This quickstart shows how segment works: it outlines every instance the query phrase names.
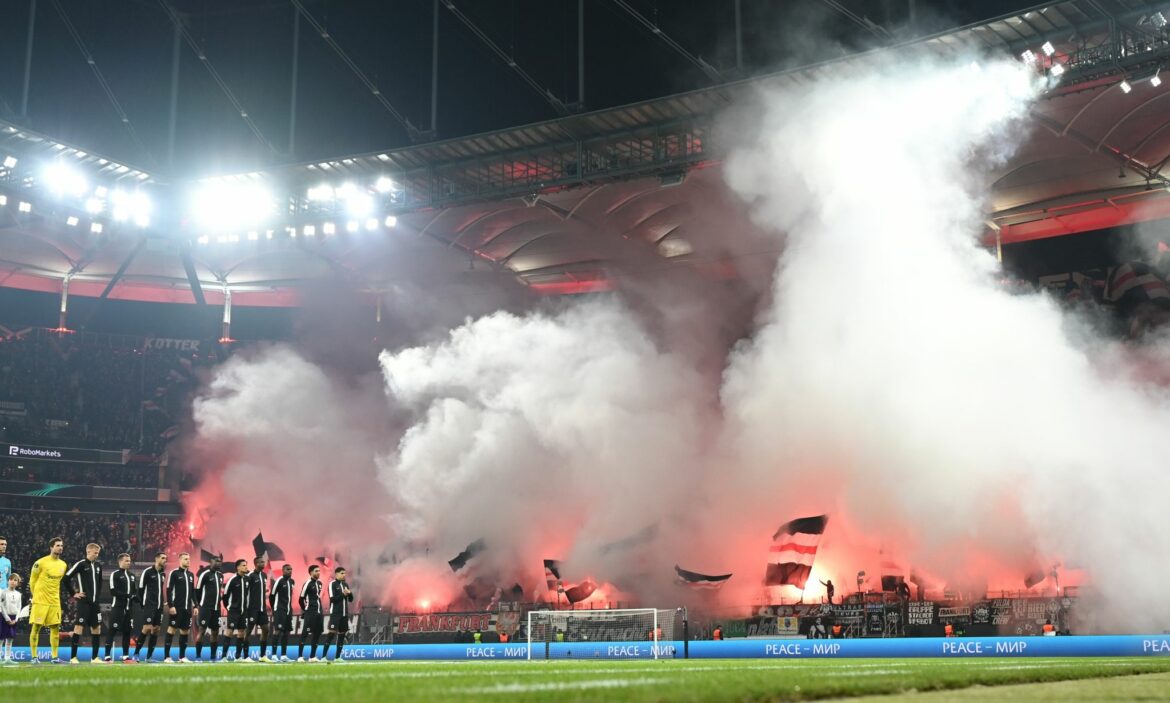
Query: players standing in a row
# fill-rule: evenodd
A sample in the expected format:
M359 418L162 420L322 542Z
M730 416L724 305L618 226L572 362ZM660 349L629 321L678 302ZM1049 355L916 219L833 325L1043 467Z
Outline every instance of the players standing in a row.
M74 563L66 573L66 586L71 598L76 601L76 615L71 644L71 663L76 664L80 662L77 656L79 644L84 628L88 628L91 636L91 661L97 662L100 637L100 609L99 602L103 580L102 566L96 561L102 549L97 543L88 543L86 547L86 557Z
M115 634L121 634L122 662L130 659L131 622L132 604L137 595L137 582L130 572L131 560L130 554L122 553L117 557L118 569L111 573L109 583L112 600L108 618L104 662L112 662L112 650Z
M178 661L185 663L191 662L186 656L187 640L196 603L194 589L196 580L189 570L190 555L185 552L179 555L179 567L171 571L167 580L167 598L169 618L164 647L164 663L172 663L176 660L171 658L171 645L177 629L179 633L179 642Z
M217 644L220 626L220 614L223 590L222 561L220 555L211 556L210 564L199 572L195 586L198 602L197 640L195 649L196 661L201 660L205 637L210 643L209 654L211 661L216 660Z
M141 635L137 643L134 657L138 660L145 644L147 650L147 657L145 661L152 661L158 633L161 628L163 609L166 602L166 578L164 572L167 557L166 553L158 553L155 557L153 566L145 568L139 579L138 594L142 609L142 623Z
M259 556L254 558L254 570L247 575L248 594L245 601L247 605L248 617L246 637L250 638L253 632L258 629L260 636L260 646L259 661L266 662L272 661L266 656L270 630L270 620L268 615L269 603L269 585L268 576L266 571L267 561L265 557Z

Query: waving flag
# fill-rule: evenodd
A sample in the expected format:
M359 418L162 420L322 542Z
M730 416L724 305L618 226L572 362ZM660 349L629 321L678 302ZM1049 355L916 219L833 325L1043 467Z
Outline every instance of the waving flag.
M674 567L678 582L682 585L694 588L703 589L716 589L721 587L730 579L733 574L713 575L708 575L683 569L676 564Z
M592 580L587 580L566 590L565 594L568 601L573 604L587 599L597 588L596 584Z
M486 548L486 542L481 538L468 545L467 548L452 559L447 562L453 572L458 572L467 566L472 559Z
M765 584L769 586L790 585L803 589L809 576L819 543L828 519L827 514L793 520L782 525L773 536L765 578Z
M561 582L560 569L560 561L553 559L544 559L544 568L547 590L553 592L558 591L558 586Z

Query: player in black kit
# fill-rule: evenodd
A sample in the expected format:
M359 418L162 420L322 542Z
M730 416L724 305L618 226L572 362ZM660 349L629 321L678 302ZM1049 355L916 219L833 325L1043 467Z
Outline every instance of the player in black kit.
M99 602L101 587L103 582L101 565L96 562L102 548L94 542L86 545L86 558L75 563L66 571L65 582L72 599L76 601L76 617L72 639L71 664L79 663L77 652L83 629L88 628L91 635L91 662L101 663L98 657L98 649L100 638L100 613Z
M145 569L140 576L138 586L138 596L142 606L142 632L135 651L135 659L138 659L145 643L148 651L145 662L152 662L158 632L161 628L163 608L166 604L166 587L164 570L168 555L164 553L157 553L152 566Z
M247 610L246 606L247 592L247 560L238 558L235 563L235 572L227 581L224 587L224 603L227 613L227 633L223 640L221 658L228 661L251 661L246 657L247 637ZM234 657L229 657L229 649L233 634L237 637L236 651Z
M246 599L248 619L246 637L250 637L253 631L258 628L260 635L260 654L257 661L266 662L272 661L267 657L267 649L269 638L269 621L268 610L270 606L268 599L269 584L266 569L268 560L262 556L254 558L254 570L247 575L247 595Z
M112 662L112 648L115 634L121 634L122 654L122 661L130 661L131 615L131 604L136 599L137 585L133 576L129 571L131 560L130 554L122 553L117 556L118 569L112 572L109 579L109 584L112 600L109 615L104 662Z
M322 598L323 586L320 580L320 567L316 565L311 565L308 570L309 578L302 587L298 601L301 609L303 622L301 636L299 662L305 661L304 653L306 640L311 638L308 662L317 662L316 649L323 630L323 615Z
M179 631L179 650L177 660L183 663L191 663L186 656L187 640L193 614L197 604L194 591L195 579L189 569L190 555L184 552L179 555L179 568L172 570L167 579L167 600L169 604L168 612L170 616L164 646L165 663L173 663L170 652L175 630Z
M342 567L337 567L334 572L334 579L330 584L330 609L329 634L336 637L336 645L334 662L343 664L342 653L348 628L349 605L353 600L353 593L346 583L346 570ZM326 644L326 654L328 645L328 638Z
M287 655L289 634L293 628L293 610L292 606L295 582L292 576L293 570L291 565L285 563L282 568L282 574L273 582L270 598L270 602L272 609L272 629L275 635L273 646L273 659L275 659L277 645L281 650L280 662L290 662Z
M201 661L205 638L210 644L209 655L212 662L216 659L220 620L223 588L222 563L222 556L216 555L211 557L210 564L201 569L196 579L195 591L198 603L197 638L195 649L196 661Z

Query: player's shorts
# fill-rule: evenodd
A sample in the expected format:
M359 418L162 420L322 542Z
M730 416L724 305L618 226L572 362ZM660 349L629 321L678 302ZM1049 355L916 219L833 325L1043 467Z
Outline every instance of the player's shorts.
M247 616L241 611L236 611L229 609L227 612L227 626L229 630L242 630L247 628Z
M274 611L272 618L273 629L278 632L284 633L288 632L292 632L293 620L292 613L288 612Z
M263 610L258 611L251 611L248 615L248 627L261 626L265 626L269 624L269 618L267 612Z
M192 619L192 614L191 610L185 609L177 609L174 615L169 616L169 627L175 628L181 630L189 630Z
M303 622L303 626L302 631L312 634L322 634L324 629L324 622L322 613L305 613L302 618Z
M97 628L100 624L100 606L84 600L80 600L76 602L76 617L74 625L86 628Z
M111 609L108 615L110 629L115 632L127 632L131 631L131 612L129 608L120 607Z
M46 626L60 625L62 618L62 610L59 605L45 604L33 604L30 610L30 614L29 623Z
M342 633L348 632L349 622L348 616L336 615L331 615L329 621L329 627L330 631Z
M142 611L142 617L143 625L146 626L158 627L162 625L163 619L163 612L161 608L144 607Z
M201 629L209 629L217 632L220 628L220 621L219 608L214 609L200 609L198 621L198 627Z

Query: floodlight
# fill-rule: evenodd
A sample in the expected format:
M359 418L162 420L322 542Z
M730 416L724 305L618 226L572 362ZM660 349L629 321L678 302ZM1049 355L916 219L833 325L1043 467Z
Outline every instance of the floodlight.
M55 162L45 168L42 176L47 187L57 196L65 195L73 197L81 197L89 189L84 175L78 170L63 163Z
M1036 54L1030 49L1023 51L1021 57L1024 62L1028 64L1033 64L1036 62L1037 58Z
M392 228L396 226L397 220L396 216L388 215L384 221L384 225L388 228Z
M334 197L334 189L330 186L324 184L308 189L307 196L310 201L318 202L331 201Z
M79 218L75 216L68 216L65 223L69 226L76 226L79 222Z
M197 238L197 243L203 245L209 244L210 239L206 234Z
M103 211L105 205L103 201L95 197L91 197L86 200L85 207L86 212L93 214L98 214Z
M18 210L23 213L30 213L32 208L31 203L25 201L21 201L18 205Z
M149 226L150 220L148 215L143 214L135 217L134 222L135 225L140 228L145 228Z
M95 188L94 192L94 196L98 198L106 198L108 194L108 189L104 186L99 185Z
M1126 94L1131 93L1132 87L1127 80L1123 80L1119 85L1122 92Z
M4 195L0 194L0 207L8 205L7 204L8 199L6 195Z
M6 156L3 161L3 166L7 169L11 169L16 166L18 162L17 158L10 156Z
M219 181L205 184L194 192L191 202L191 215L199 226L211 229L232 229L252 227L265 221L275 213L275 198L267 188L258 183L232 183Z
M1055 49L1050 41L1046 41L1041 47L1042 50L1045 55L1051 57L1055 53Z
M273 239L274 235L274 230L270 229L266 230L266 239L270 240Z
M1167 25L1167 19L1163 13L1159 11L1150 16L1150 20L1154 27L1158 29L1161 29Z
M323 234L327 235L331 235L335 234L336 229L334 223L331 222L327 222L322 225Z
M111 194L110 198L112 205L111 209L113 218L117 221L132 220L137 223L148 223L151 210L151 204L146 194L140 191L126 191L117 188ZM144 228L147 224L139 224Z
M378 219L374 218L366 219L366 230L374 230L378 227L379 223Z
M303 234L306 236L315 236L316 232L316 229L314 225L305 225L303 229Z
M248 241L256 241L259 239L259 235L257 231L253 230L248 232L247 237Z
M388 177L382 176L377 179L374 187L377 192L384 194L391 192L394 188L394 181Z
M1159 75L1159 72L1155 72L1155 74L1150 78L1150 82L1151 86L1156 87L1160 86L1161 82L1162 82Z
M103 223L95 222L90 225L90 232L96 234L102 233L104 228L102 224Z
M346 231L352 233L358 231L359 227L359 222L351 220L346 223Z
M371 214L374 208L374 203L373 199L370 195L363 193L353 193L348 195L345 199L347 213L351 216L357 218L365 217Z
M228 243L228 239L226 235L221 235L217 237L217 243L221 244L225 244Z
M1065 71L1065 67L1061 64L1057 63L1052 66L1050 70L1050 74L1054 77L1060 77Z

